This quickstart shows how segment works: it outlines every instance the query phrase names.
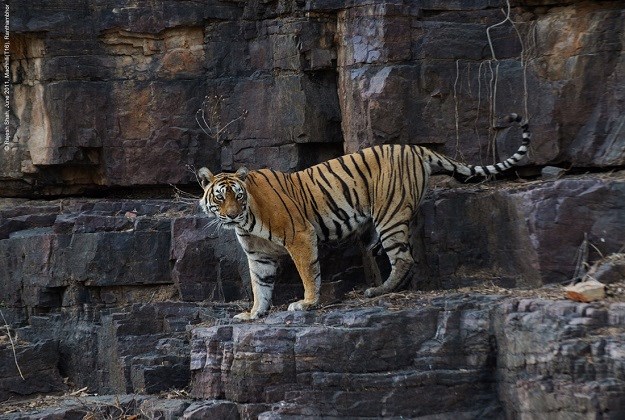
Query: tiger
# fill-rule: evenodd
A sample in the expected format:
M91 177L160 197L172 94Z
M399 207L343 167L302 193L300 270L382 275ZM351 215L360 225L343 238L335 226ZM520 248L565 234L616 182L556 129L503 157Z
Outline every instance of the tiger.
M215 216L219 225L227 229L234 229L237 238L247 257L253 294L253 303L251 309L234 316L240 320L253 320L265 315L270 306L280 256L288 254L292 259L304 286L304 298L287 306L289 311L309 310L318 304L321 284L318 243L339 240L357 231L369 223L375 231L374 243L380 242L390 262L390 275L381 285L368 288L364 293L366 297L374 297L396 290L405 280L414 262L409 241L409 225L424 197L429 176L434 168L467 176L487 176L503 172L518 164L527 152L531 136L528 123L523 121L520 115L513 113L505 117L506 123L516 123L522 129L522 143L516 152L506 160L492 165L482 166L467 165L419 145L392 144L378 145L332 159L300 171L288 173L268 169L252 170L242 167L232 173L213 174L204 166L197 173L204 192L199 204L204 213Z

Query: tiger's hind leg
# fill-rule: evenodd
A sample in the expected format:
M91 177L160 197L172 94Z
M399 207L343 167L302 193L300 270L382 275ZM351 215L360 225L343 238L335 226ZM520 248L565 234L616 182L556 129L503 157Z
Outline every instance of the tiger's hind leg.
M366 297L373 297L396 290L402 286L407 279L409 273L414 263L409 243L409 231L410 217L406 217L406 220L397 224L397 218L387 224L391 226L379 226L377 227L383 247L390 261L391 269L389 276L383 284L379 286L366 289L365 294Z

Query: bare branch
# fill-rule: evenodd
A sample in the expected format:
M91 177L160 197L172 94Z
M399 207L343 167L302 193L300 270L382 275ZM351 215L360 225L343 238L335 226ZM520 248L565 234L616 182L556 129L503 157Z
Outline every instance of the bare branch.
M11 335L10 327L9 326L7 322L1 309L0 310L0 316L1 316L5 326L11 346L14 358L14 362L17 369L22 380L25 380L20 367L18 361L16 353L15 344Z
M221 106L224 100L224 96L218 95L210 97L207 94L202 103L201 108L196 111L196 121L204 133L218 142L220 146L226 141L222 139L222 135L226 132L227 128L235 122L245 118L248 114L248 110L243 110L238 116L224 125L221 122Z

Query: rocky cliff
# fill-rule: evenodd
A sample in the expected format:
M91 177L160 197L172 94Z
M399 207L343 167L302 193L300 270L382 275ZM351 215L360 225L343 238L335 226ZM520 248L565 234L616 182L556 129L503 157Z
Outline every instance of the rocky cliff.
M1 104L6 128L0 161L0 410L9 418L141 415L152 418L351 416L400 416L618 418L625 416L623 362L623 247L625 241L625 8L620 1L479 0L467 1L343 0L69 1L10 1L8 42L0 55L9 65ZM349 291L366 287L361 253L352 241L322 248L323 309L302 315L279 311L303 292L293 266L285 259L274 301L278 309L260 323L230 324L229 317L247 303L249 281L244 257L231 233L214 231L189 200L174 193L172 185L199 194L193 167L228 170L241 166L293 170L373 144L396 143L422 144L470 163L492 163L517 148L521 134L498 120L509 111L528 115L533 135L531 157L504 181L463 184L437 177L412 229L417 267L409 289L438 292L368 301L357 298L336 307ZM561 302L559 284L574 277L585 238L589 246L587 262L605 261L598 272L611 289L608 300L590 305ZM30 408L17 400L31 395L72 392L76 394L39 413L17 414ZM187 389L168 400L154 395L170 389ZM113 398L83 394L143 394ZM377 255L384 272L385 255Z
M619 1L512 1L508 20L506 0L449 2L432 0L412 2L398 0L370 1L321 0L132 2L118 0L33 2L13 0L10 11L10 89L8 114L10 135L0 155L0 190L4 196L69 194L107 186L145 186L192 183L193 179L185 165L230 169L240 164L289 170L368 145L382 143L417 143L431 146L474 163L489 162L516 149L518 134L498 125L496 118L513 111L530 116L534 139L531 163L587 168L619 167L624 164L623 125L623 8ZM196 113L206 97L220 101L207 104L205 115L212 128L228 126L220 135L225 147L203 133L196 121Z

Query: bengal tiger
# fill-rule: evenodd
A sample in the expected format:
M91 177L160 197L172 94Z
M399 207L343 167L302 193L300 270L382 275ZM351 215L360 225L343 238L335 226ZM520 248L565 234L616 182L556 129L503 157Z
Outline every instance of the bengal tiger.
M318 304L321 279L317 245L321 241L330 241L343 238L367 224L371 224L390 261L391 269L389 276L380 286L368 288L364 296L373 297L398 289L414 263L409 242L409 223L423 199L430 173L436 167L467 176L479 175L484 176L500 173L516 165L527 151L531 136L527 122L522 124L522 117L512 113L506 117L506 122L519 124L522 129L522 144L514 155L502 162L486 166L466 165L422 146L412 145L378 145L333 159L294 173L285 173L267 169L251 171L243 167L232 173L221 173L214 175L206 168L201 168L198 173L204 192L199 205L205 213L214 215L221 226L235 230L237 238L248 258L254 300L251 310L234 316L242 320L256 319L268 311L276 278L278 256L288 253L293 260L304 286L304 299L290 304L288 311L307 310Z

